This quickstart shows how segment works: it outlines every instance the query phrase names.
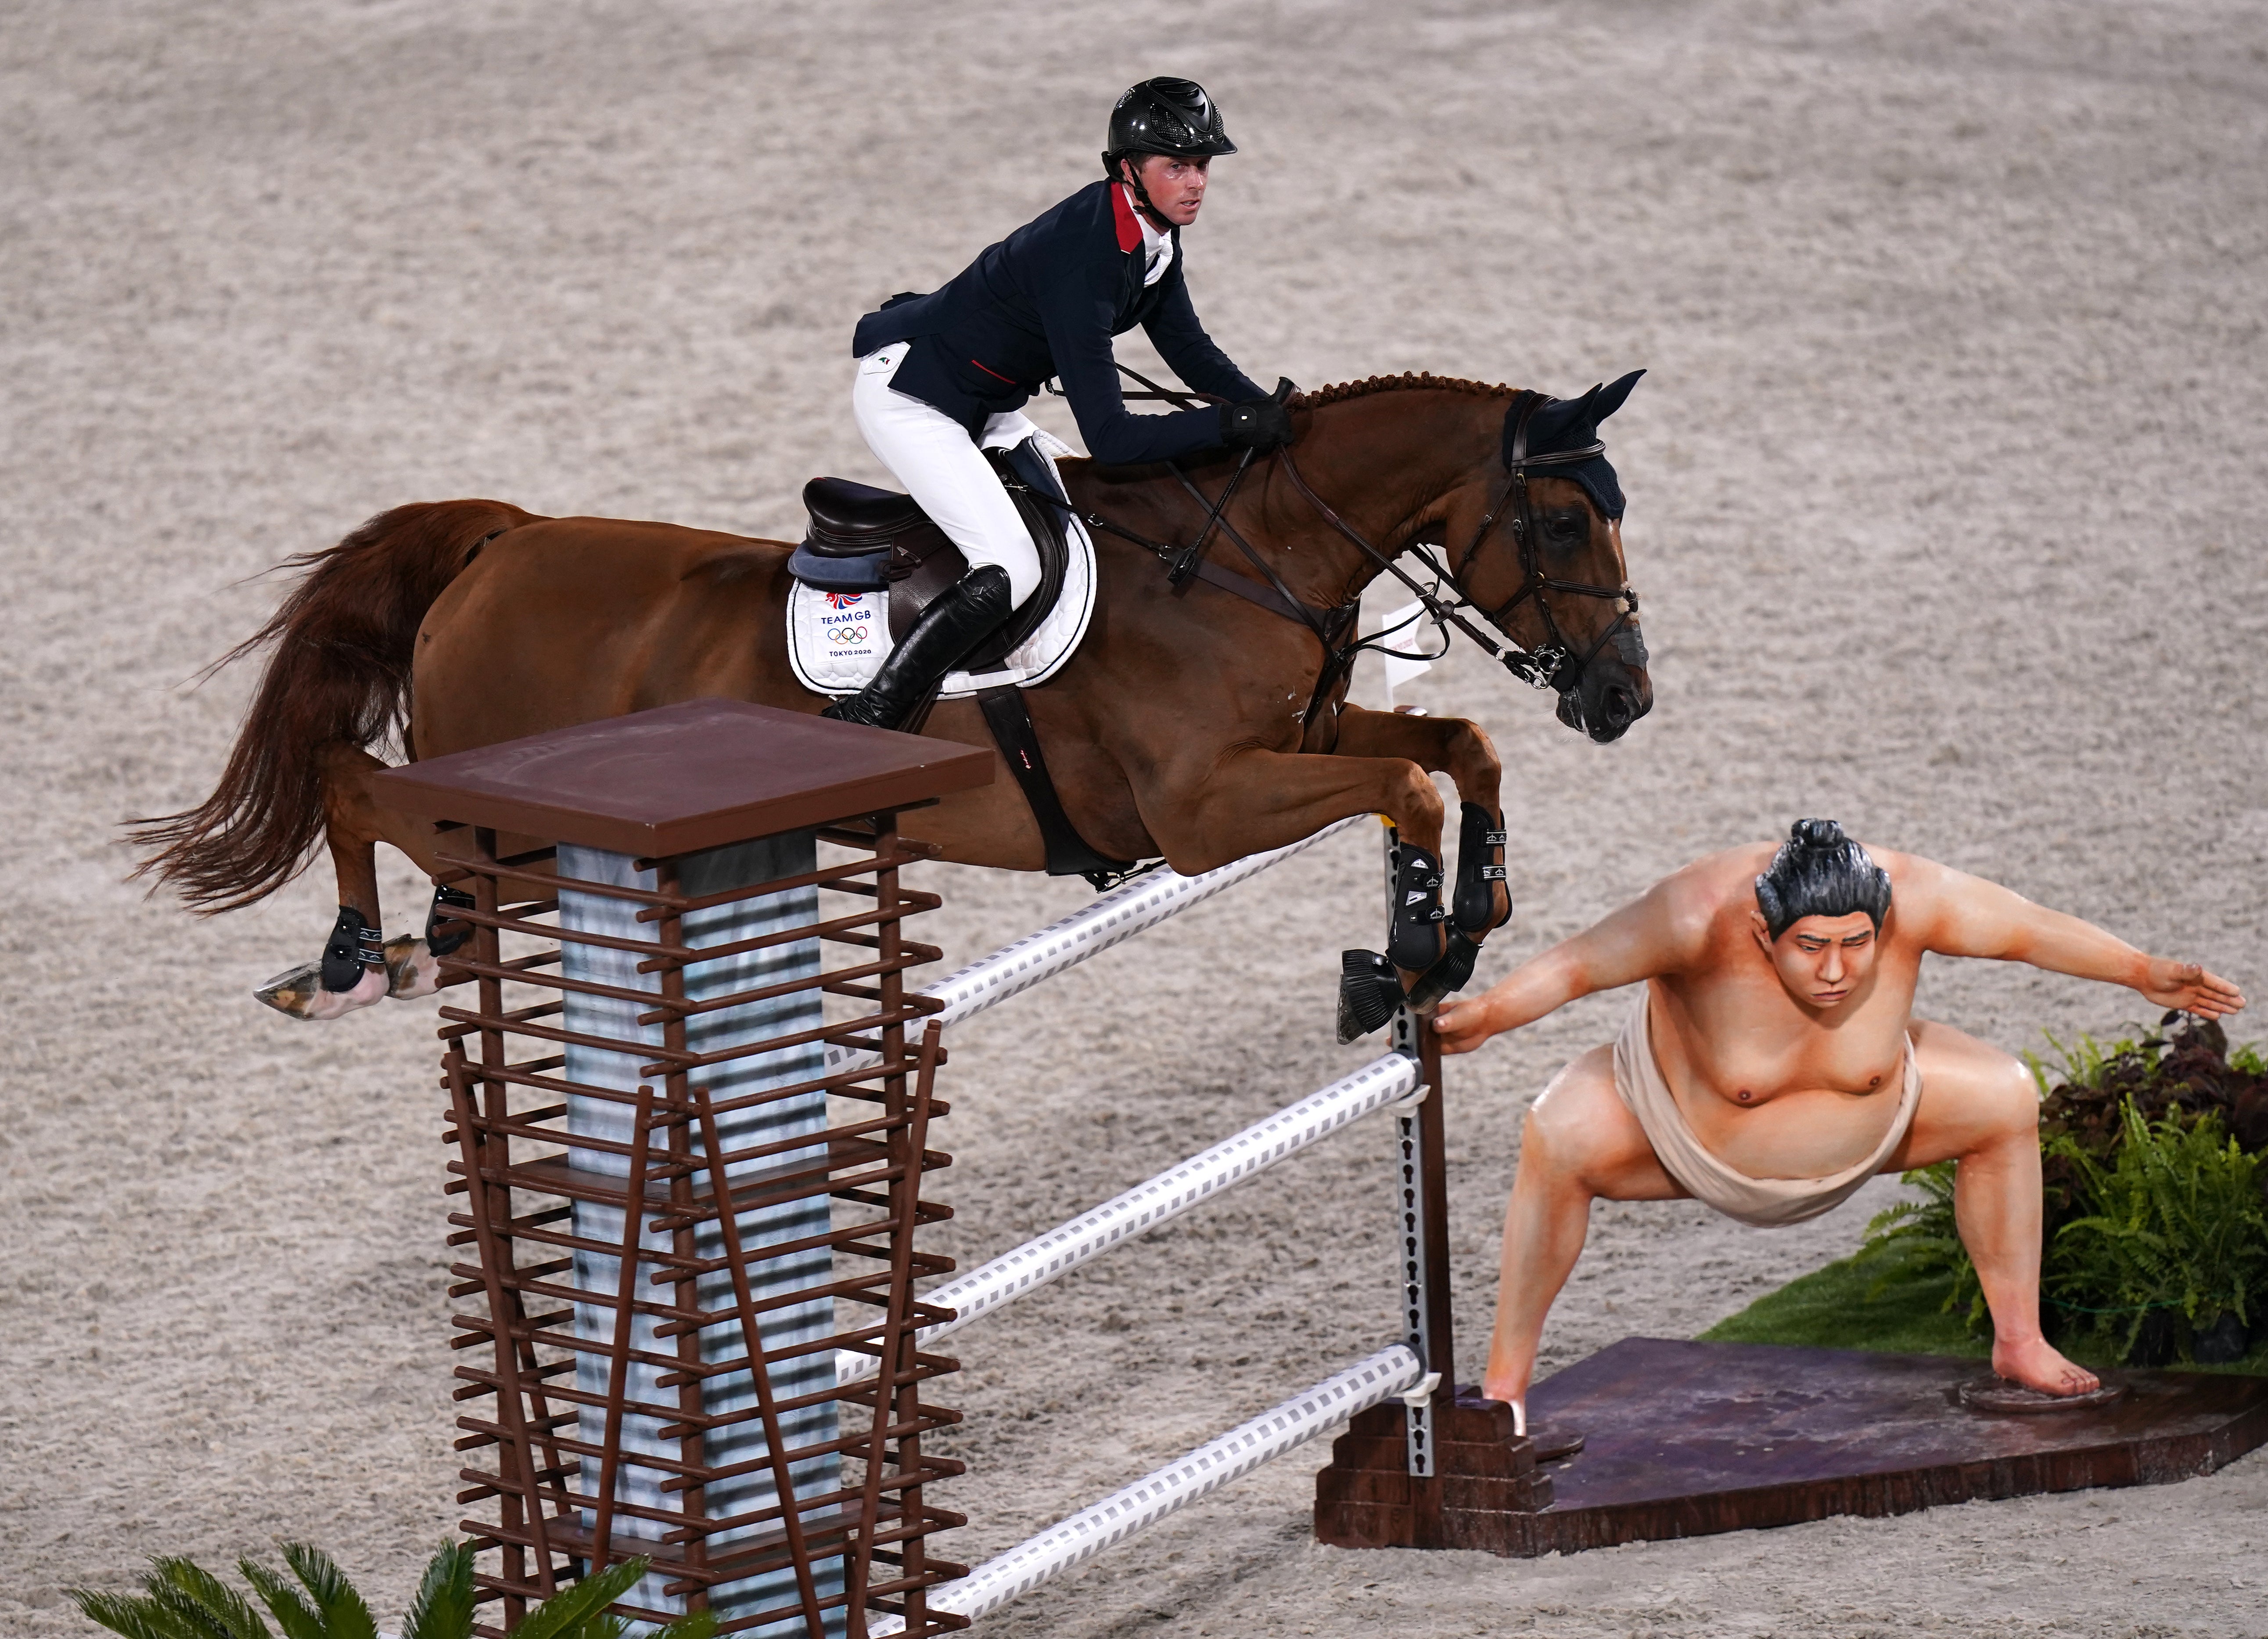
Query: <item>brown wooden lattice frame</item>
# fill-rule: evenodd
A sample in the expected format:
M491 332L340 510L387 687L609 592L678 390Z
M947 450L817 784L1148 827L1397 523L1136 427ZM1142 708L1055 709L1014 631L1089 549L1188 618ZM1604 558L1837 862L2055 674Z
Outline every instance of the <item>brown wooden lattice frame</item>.
M492 1365L460 1364L458 1401L493 1400L490 1414L460 1414L459 1451L493 1452L494 1468L465 1467L460 1504L493 1502L495 1517L463 1523L482 1556L477 1584L498 1620L480 1631L507 1634L535 1600L631 1554L650 1554L670 1594L699 1609L718 1585L792 1566L796 1602L724 1621L725 1634L800 1616L815 1639L836 1606L852 1639L864 1639L868 1612L902 1616L910 1639L966 1628L967 1618L928 1609L927 1591L966 1569L929 1555L927 1538L966 1521L924 1501L924 1487L962 1472L958 1461L923 1452L923 1436L961 1421L959 1413L922 1402L923 1385L958 1369L955 1360L917 1351L917 1329L950 1316L915 1296L914 1280L951 1272L952 1259L915 1249L916 1231L951 1212L919 1197L923 1176L951 1160L926 1148L928 1123L948 1109L932 1091L940 1052L934 1003L906 987L905 971L941 954L903 935L902 921L939 902L898 882L918 853L885 814L816 833L853 856L794 876L702 896L681 893L677 860L639 860L656 873L652 890L579 883L577 890L636 902L653 940L639 944L560 928L549 848L499 857L494 830L445 828L442 878L472 892L471 939L442 962L444 986L473 986L474 1005L442 1007L452 1194L464 1194L448 1243L478 1258L453 1265L452 1299L481 1301L453 1316L455 1349L490 1351ZM720 1112L822 1089L831 1097L824 1158L735 1173L722 1212L710 1170ZM828 1196L833 1223L825 1234L762 1248L769 1258L826 1246L834 1278L795 1292L755 1299L736 1216L752 1207ZM686 1021L697 1013L812 990L850 1000L856 1017L704 1055L688 1051ZM843 914L727 946L687 949L680 924L688 912L806 887L871 901ZM768 1369L801 1355L841 1348L879 1357L879 1376L824 1394L840 1404L837 1439L784 1449L779 1417L823 1398L777 1399ZM683 970L695 961L811 938L861 959L726 998L688 1000ZM728 1473L702 1460L708 1429L761 1419L780 1504L718 1521L703 1516L703 1488ZM879 1056L790 1086L715 1100L700 1073L717 1063L817 1042ZM702 1330L731 1322L761 1346L760 1313L825 1296L837 1306L834 1335L737 1359L702 1359ZM574 1147L626 1155L628 1178L568 1166L568 1095L630 1104L633 1138L626 1146L577 1135ZM571 990L645 1003L639 1024L660 1026L660 1048L567 1030L561 1018ZM563 938L634 951L659 993L630 992L569 978L559 971ZM631 1310L650 1314L677 1352L657 1360L675 1406L628 1400ZM635 1094L564 1080L567 1045L635 1053L643 1080ZM655 1293L626 1278L630 1303L571 1284L576 1251L622 1257ZM831 1451L865 1472L822 1495L795 1498L787 1465ZM680 1506L656 1511L615 1501L615 1477L624 1464L653 1469ZM626 1208L622 1245L578 1239L571 1229L575 1201ZM745 1412L703 1413L703 1379L748 1371L758 1401ZM662 1417L667 1458L621 1449L626 1414ZM571 1323L576 1304L613 1311L611 1341L576 1337ZM604 1398L573 1387L578 1354L609 1356ZM729 1167L821 1141L811 1134L723 1153ZM698 1279L729 1274L730 1303L702 1309ZM813 1562L843 1560L843 1591L823 1594ZM582 1413L603 1405L606 1438L579 1438ZM695 1231L713 1220L725 1251L702 1258ZM615 1529L624 1512L662 1528L659 1538ZM586 1458L602 1466L593 1496L575 1487ZM618 1602L622 1615L664 1621L675 1613ZM641 1227L672 1237L668 1252L640 1245ZM711 1551L711 1535L762 1526Z

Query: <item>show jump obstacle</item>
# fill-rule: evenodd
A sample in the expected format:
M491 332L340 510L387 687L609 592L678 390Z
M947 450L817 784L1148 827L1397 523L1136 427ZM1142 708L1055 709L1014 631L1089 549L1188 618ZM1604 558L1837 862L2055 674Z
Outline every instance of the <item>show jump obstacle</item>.
M915 1242L946 1209L920 1198L924 1178L948 1162L927 1146L942 1031L1259 873L1319 838L1190 879L1160 869L922 991L906 975L940 954L907 936L906 920L939 903L898 881L923 849L898 835L898 814L991 779L992 753L733 702L707 699L418 764L380 776L391 803L437 822L448 879L471 890L470 940L444 958L443 1039L453 1213L461 1437L481 1587L498 1635L563 1584L637 1554L652 1568L616 1610L652 1621L705 1604L726 1633L843 1639L950 1633L1343 1422L1316 1487L1316 1537L1344 1547L1467 1547L1518 1555L2205 1472L2268 1440L2268 1380L2138 1372L2116 1406L1990 1419L1961 1408L1962 1362L1630 1339L1538 1384L1524 1433L1507 1407L1452 1387L1440 1067L1432 1037L1403 1013L1385 1055L967 1274ZM1402 1336L974 1569L934 1557L927 1539L963 1522L925 1495L961 1466L923 1451L924 1436L960 1419L931 1398L958 1364L935 1344L1379 1110L1392 1111Z
M948 1316L914 1297L915 1278L951 1269L915 1240L945 1209L920 1199L922 1178L948 1159L928 1149L939 1006L913 993L905 974L940 953L906 936L907 919L939 903L898 882L917 852L897 836L897 813L990 781L991 754L737 703L698 701L410 765L384 776L387 801L441 823L440 858L473 897L471 941L447 956L444 979L473 993L442 1008L455 1245L475 1254L456 1266L460 1450L486 1456L459 1499L494 1509L464 1526L482 1552L479 1584L509 1632L534 1599L611 1561L645 1554L653 1567L617 1610L654 1621L705 1603L728 1632L858 1633L872 1611L925 1635L962 1625L929 1608L929 1590L964 1570L928 1555L926 1538L962 1520L924 1502L924 1487L960 1466L922 1452L923 1436L959 1418L923 1395L954 1362L915 1352L914 1330ZM854 1384L837 1382L835 1362L846 1352L880 1368Z
M897 813L990 780L990 754L741 704L708 699L414 764L383 776L389 802L444 826L443 862L474 895L473 940L445 959L445 983L475 986L475 1005L443 1007L455 1244L478 1255L458 1267L458 1347L485 1352L459 1370L463 1450L492 1453L460 1500L493 1504L495 1518L468 1521L507 1632L536 1598L610 1561L645 1553L654 1569L618 1610L653 1621L705 1602L729 1632L920 1635L955 1629L1350 1418L1358 1420L1319 1485L1318 1535L1347 1545L1492 1546L1495 1516L1547 1506L1551 1486L1505 1408L1435 1396L1451 1358L1439 1056L1405 1015L1385 1056L973 1272L916 1296L916 1278L953 1271L913 1242L944 1210L918 1198L922 1176L947 1162L925 1147L940 1031L1172 917L1332 833L1189 879L1160 868L919 993L903 974L939 953L904 936L904 919L939 903L896 881L919 849L897 836ZM960 1466L921 1452L921 1436L959 1418L920 1396L958 1365L928 1346L1373 1112L1394 1108L1403 1336L971 1571L928 1555L924 1538L963 1521L924 1502L924 1488ZM847 915L821 916L821 893L858 896ZM850 946L853 961L827 967L827 946ZM850 857L821 866L816 844Z

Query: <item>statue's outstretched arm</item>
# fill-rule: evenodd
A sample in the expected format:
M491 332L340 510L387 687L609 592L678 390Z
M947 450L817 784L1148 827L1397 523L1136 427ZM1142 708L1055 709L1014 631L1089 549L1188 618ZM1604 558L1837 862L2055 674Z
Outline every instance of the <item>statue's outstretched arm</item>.
M1911 858L1899 875L1896 915L1914 914L1925 949L1944 955L2022 962L2047 971L2124 986L2140 993L2155 1005L2218 1017L2241 1010L2246 1000L2235 986L2196 963L2149 956L2086 920L2033 903L2008 889L1933 862Z

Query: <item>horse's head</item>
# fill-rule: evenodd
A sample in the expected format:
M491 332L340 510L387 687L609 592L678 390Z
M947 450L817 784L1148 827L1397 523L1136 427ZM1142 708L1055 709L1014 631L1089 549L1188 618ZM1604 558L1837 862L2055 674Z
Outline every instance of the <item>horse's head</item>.
M1559 720L1602 743L1616 740L1653 705L1646 652L1638 627L1637 594L1629 584L1618 527L1624 506L1617 480L1597 437L1598 425L1622 405L1643 370L1567 402L1526 391L1516 395L1504 417L1501 453L1487 485L1491 506L1473 528L1472 545L1453 567L1467 597L1490 622L1528 653L1506 656L1506 666L1528 680L1557 690Z

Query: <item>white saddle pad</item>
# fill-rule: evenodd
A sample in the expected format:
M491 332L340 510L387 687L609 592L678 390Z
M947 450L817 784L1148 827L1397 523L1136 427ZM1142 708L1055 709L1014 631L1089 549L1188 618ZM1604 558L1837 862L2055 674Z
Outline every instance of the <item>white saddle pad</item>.
M838 697L858 691L871 678L891 648L887 590L857 593L823 591L798 582L792 589L786 616L789 656L797 681L810 690ZM1054 607L1024 643L1008 653L997 669L978 675L957 670L945 678L940 698L959 699L995 685L1035 686L1056 675L1075 653L1089 625L1095 601L1096 571L1094 543L1076 517L1066 518L1067 560L1062 589Z

